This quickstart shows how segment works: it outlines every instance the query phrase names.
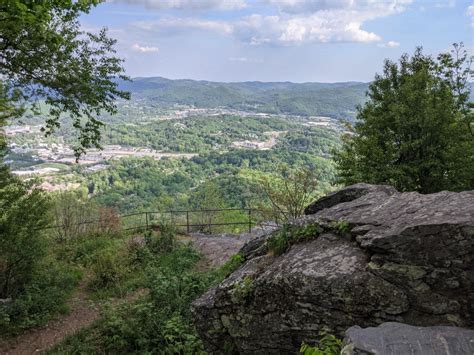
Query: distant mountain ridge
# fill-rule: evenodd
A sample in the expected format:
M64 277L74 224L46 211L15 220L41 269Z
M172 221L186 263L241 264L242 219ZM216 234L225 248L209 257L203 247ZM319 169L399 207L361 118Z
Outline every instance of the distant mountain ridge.
M341 119L354 119L356 106L364 102L365 94L369 84L358 82L324 83L261 82L257 81L241 82L221 82L201 81L186 79L173 80L160 77L137 77L131 82L119 81L120 88L131 92L133 100L141 100L165 107L171 107L176 104L183 105L191 105L202 108L211 108L222 107L239 110L269 113L308 116L328 116Z

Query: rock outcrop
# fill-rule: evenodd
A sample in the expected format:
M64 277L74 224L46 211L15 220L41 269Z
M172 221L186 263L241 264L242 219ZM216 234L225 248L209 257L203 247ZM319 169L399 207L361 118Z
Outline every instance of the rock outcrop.
M346 332L346 336L344 340L345 345L340 355L361 355L365 354L382 355L416 354L447 355L474 354L474 330L446 326L426 327L417 327L394 322L388 322L376 327L372 327L363 329L358 326L351 327Z
M379 325L385 322L402 322L417 326L434 326L445 325L474 328L474 191L457 193L447 192L425 195L414 193L400 193L389 187L358 184L337 192L318 201L307 208L307 215L295 221L295 225L310 231L319 228L305 228L312 225L324 225L322 233L306 236L305 241L295 244L284 254L277 256L268 251L268 239L273 238L271 233L252 241L241 250L247 262L217 286L210 290L192 305L197 329L209 352L220 353L226 348L241 353L296 353L302 342L317 343L320 331L324 329L342 338L348 328L355 325L365 328Z

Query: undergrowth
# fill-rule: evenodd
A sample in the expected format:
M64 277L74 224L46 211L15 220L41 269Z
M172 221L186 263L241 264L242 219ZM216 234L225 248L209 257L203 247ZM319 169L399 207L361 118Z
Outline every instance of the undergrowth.
M305 343L303 343L300 349L300 353L307 355L339 355L341 351L342 347L342 340L338 338L333 335L324 331L320 333L321 337L317 346L311 346Z
M291 245L306 241L315 239L324 233L331 232L342 235L350 231L350 224L345 221L336 221L328 224L309 224L301 225L285 224L268 239L266 243L268 250L275 255L280 255L286 252L291 246Z
M196 271L195 266L201 256L190 246L175 241L173 230L161 228L161 234L150 233L136 243L129 244L127 248L127 259L128 267L134 270L142 270L142 286L149 291L137 299L117 306L110 305L103 310L101 319L92 326L69 337L48 354L121 353L199 354L204 352L203 345L196 332L191 315L190 304L212 285L222 280L244 262L243 258L239 253L230 259L223 267L215 271L203 272Z
M212 272L217 283L222 281L228 276L240 267L245 262L245 258L244 257L241 253L238 253L229 258L229 259L224 265Z
M57 255L50 250L48 254L39 261L32 272L30 280L24 286L19 294L13 298L3 300L0 304L0 331L1 337L7 337L16 335L31 327L42 325L59 314L68 312L67 301L76 286L83 276L81 269L63 260L58 259Z

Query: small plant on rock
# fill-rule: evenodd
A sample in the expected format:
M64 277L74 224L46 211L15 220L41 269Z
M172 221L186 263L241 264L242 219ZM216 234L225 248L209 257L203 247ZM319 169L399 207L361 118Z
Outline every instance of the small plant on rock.
M271 237L268 239L267 243L268 249L276 255L280 255L287 251L291 245L300 242L317 238L324 230L323 227L317 224L310 224L299 226L286 224Z
M233 290L233 295L237 301L244 301L248 299L251 295L252 294L254 285L253 284L253 280L250 276L246 276L241 282L235 284Z
M333 221L330 226L332 230L333 230L339 234L344 234L350 231L351 227L349 223L349 222L341 220L339 221Z
M236 253L238 254L233 255L227 262L218 269L216 271L216 279L220 281L224 280L225 278L231 274L241 266L245 261L245 257L240 253Z
M342 341L333 335L326 332L325 330L320 333L321 338L317 347L313 347L303 342L303 343L300 349L300 353L307 355L339 355L342 347Z

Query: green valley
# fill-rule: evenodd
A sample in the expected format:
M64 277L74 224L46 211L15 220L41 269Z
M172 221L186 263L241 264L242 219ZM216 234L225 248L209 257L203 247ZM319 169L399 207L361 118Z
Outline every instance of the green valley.
M353 108L357 104L353 93L367 85L352 83L342 84L238 83L222 84L192 81L174 81L157 78L138 78L123 87L133 92L131 101L118 101L119 110L115 116L105 115L101 118L106 124L102 133L103 150L91 149L76 164L73 150L77 137L70 120L66 117L61 127L51 136L45 137L39 132L45 115L30 113L5 129L9 144L9 152L6 159L14 173L26 179L39 178L44 189L52 191L68 189L90 197L101 205L112 207L122 213L154 209L159 210L170 208L204 208L196 198L210 184L220 191L224 207L250 207L259 199L255 186L262 177L272 175L278 167L287 166L293 169L308 168L315 171L321 192L334 188L335 174L332 153L340 144L340 135L346 129L340 117L350 120L351 116L344 108L346 104ZM234 105L237 93L248 98L267 97L270 92L276 92L279 96L290 95L292 103L311 95L311 108L295 112L271 113L278 109L263 111L262 106ZM326 105L328 97L340 99L341 105L331 104L335 116L322 116L326 111L317 108ZM208 94L215 102L203 100L203 87L209 90ZM214 95L226 86L227 98ZM174 103L169 105L160 98L164 95ZM344 93L341 97L331 94L334 89ZM320 115L309 115L305 113L312 112ZM353 97L347 101L345 95ZM47 111L44 104L41 111Z

